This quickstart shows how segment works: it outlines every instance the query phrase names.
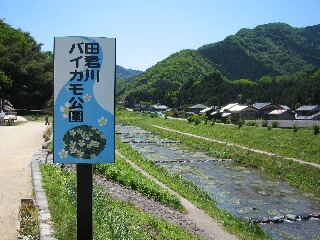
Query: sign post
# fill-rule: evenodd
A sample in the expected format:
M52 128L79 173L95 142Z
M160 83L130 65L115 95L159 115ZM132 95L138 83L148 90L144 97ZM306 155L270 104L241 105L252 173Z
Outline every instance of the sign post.
M93 239L92 226L92 164L107 163L114 163L115 155L115 125L114 108L115 74L115 46L116 42L114 38L65 37L56 37L54 48L54 163L77 164L77 231L78 239Z

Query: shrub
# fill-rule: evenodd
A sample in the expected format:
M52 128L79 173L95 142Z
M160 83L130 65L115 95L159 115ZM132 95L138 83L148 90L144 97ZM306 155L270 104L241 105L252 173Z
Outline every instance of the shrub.
M198 117L196 117L194 121L195 123L195 125L197 125L201 123L201 119L198 115Z
M263 120L262 122L261 120L261 126L264 127L268 127L268 121L267 120Z
M232 117L227 117L226 120L226 124L231 124L232 123L231 118Z
M150 113L150 117L152 118L156 118L160 116L155 112L154 113Z
M207 116L203 116L202 119L204 122L204 124L207 124L208 122L208 117Z
M320 133L320 126L318 125L313 125L313 128L312 126L314 134L316 135Z
M188 123L194 122L194 120L193 116L189 116L187 119Z
M294 123L292 126L293 132L297 132L298 130L298 128L296 124Z
M246 124L244 125L249 126L258 126L258 123L255 121L249 121L244 123Z
M281 124L277 121L272 121L271 124L272 128L278 128L280 125Z
M244 125L244 121L240 118L238 120L238 127L240 128Z

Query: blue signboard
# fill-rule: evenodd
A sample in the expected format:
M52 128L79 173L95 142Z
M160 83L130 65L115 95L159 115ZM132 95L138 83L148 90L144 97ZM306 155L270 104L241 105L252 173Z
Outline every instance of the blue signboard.
M110 163L114 162L115 142L114 92L115 90L115 46L116 42L114 38L65 37L56 37L54 44L54 162L59 163L70 163L74 164L83 163L91 164L102 163Z

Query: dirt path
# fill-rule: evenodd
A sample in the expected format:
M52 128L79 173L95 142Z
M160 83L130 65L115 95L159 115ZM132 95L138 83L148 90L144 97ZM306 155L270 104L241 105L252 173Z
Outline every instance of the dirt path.
M0 136L1 140L0 145L0 221L0 233L1 239L16 240L18 236L17 228L19 228L18 217L20 202L21 198L28 198L32 197L31 174L30 161L36 149L40 149L44 141L42 136L46 126L41 122L30 122L15 126L0 126Z
M304 161L306 160L296 158L288 157L277 154L274 153L261 150L259 150L247 147L237 144L221 141L209 138L196 135L187 133L172 129L166 128L160 126L154 125L151 126L164 130L178 133L183 135L190 136L208 141L215 142L223 144L225 144L228 146L233 146L237 147L254 152L264 154L270 156L280 157L285 159L295 161L303 164L307 164L315 167L320 168L320 164L310 162Z
M116 150L116 152L120 157L124 159L136 169L141 172L146 176L151 179L160 186L178 197L183 205L187 211L187 216L201 231L205 233L205 234L209 239L222 240L229 240L238 239L237 237L223 230L221 226L216 222L208 215L200 209L199 210L196 206L180 195L172 190L152 176L137 165L128 159Z

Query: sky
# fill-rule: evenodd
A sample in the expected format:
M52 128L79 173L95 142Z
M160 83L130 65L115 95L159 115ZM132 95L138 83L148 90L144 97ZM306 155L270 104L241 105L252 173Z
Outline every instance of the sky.
M75 36L102 37L116 38L116 64L126 68L144 71L172 54L185 49L197 49L203 45L224 40L227 36L236 34L242 28L252 29L258 25L277 22L283 22L295 27L304 27L320 24L320 0L315 0L0 0L0 18L13 27L29 33L38 42L43 44L42 51L53 51L54 37Z

